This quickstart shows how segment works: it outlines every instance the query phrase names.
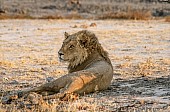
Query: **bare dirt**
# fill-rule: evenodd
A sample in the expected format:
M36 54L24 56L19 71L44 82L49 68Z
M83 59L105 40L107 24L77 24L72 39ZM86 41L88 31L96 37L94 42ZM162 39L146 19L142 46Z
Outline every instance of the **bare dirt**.
M34 94L28 98L33 98L31 101L25 101L21 100L12 102L12 104L4 104L4 97L1 96L2 101L0 103L0 111L31 111L35 110L52 111L119 111L132 112L136 111L139 112L143 111L150 112L158 112L162 111L166 112L170 112L170 59L170 24L161 20L158 21L154 20L143 21L115 20L106 20L108 21L100 20L97 21L93 20L1 20L0 23L0 88L1 92L12 90L19 90L34 87L55 79L67 73L67 63L59 63L57 53L62 44L64 36L63 35L65 31L72 33L85 29L92 31L97 35L101 44L109 53L110 58L114 67L114 77L111 85L107 90L94 93L79 97L76 101L59 101L58 99L54 99L47 101L42 101L40 96L35 94ZM34 95L35 95L38 100L34 99Z

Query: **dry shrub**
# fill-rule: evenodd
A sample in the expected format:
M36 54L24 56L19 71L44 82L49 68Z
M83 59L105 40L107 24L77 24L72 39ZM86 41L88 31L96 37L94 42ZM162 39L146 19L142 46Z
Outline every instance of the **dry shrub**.
M136 68L137 68L134 74L142 75L143 76L152 75L154 71L155 68L156 70L156 65L154 61L150 58L145 61L147 62L142 62L137 65Z
M29 15L19 14L21 15L18 15L12 16L12 19L33 19L35 18Z
M63 17L59 15L55 15L53 16L46 16L40 17L37 19L63 19Z
M0 15L0 20L5 19L33 19L35 18L29 15L21 14L15 15L1 14Z
M8 19L10 17L8 15L0 14L0 20L4 19Z
M135 11L128 11L127 16L128 17L130 18L128 19L142 20L147 20L151 18L151 12L149 11L137 10L133 10Z
M65 15L64 18L67 19L83 19L83 18L80 14L76 13L72 13Z
M170 22L170 16L166 16L165 18L165 22Z
M0 66L3 67L7 67L11 68L15 66L16 65L12 62L5 60L0 60Z
M5 19L62 19L63 17L59 15L52 15L39 17L35 17L25 14L15 14L11 15L7 14L0 14L0 20Z
M97 27L97 24L96 23L92 23L91 22L90 27Z
M140 20L146 20L151 19L151 12L150 11L138 10L129 10L126 12L118 12L116 13L110 12L98 17L98 19L125 19Z
M168 58L164 58L160 61L162 61L163 65L170 65L170 59Z
M89 27L97 27L97 24L95 23L90 23L92 24L87 25L89 24L76 25L76 23L74 26L70 26L70 27L75 28L85 28L85 29Z
M144 76L156 74L163 73L167 72L167 67L165 66L163 66L155 61L151 58L149 58L144 62L138 63L138 65L134 67L136 69L134 73L132 74L136 75L140 75Z
M166 73L167 71L167 67L161 64L156 62L156 61L151 58L147 58L149 59L145 59L147 60L142 62L136 63L132 63L129 61L128 61L116 66L118 70L119 68L120 70L120 74L129 75L134 75L145 76L157 74L162 73Z

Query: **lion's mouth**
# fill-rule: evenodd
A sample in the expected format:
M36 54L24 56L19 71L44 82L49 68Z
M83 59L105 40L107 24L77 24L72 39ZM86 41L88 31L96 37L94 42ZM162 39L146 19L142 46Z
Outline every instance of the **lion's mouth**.
M65 59L60 56L59 57L59 61L63 62L67 61L69 61Z
M65 61L64 56L64 54L59 52L58 51L58 56L60 61Z
M59 60L61 61L65 61L64 60L63 58L59 56Z

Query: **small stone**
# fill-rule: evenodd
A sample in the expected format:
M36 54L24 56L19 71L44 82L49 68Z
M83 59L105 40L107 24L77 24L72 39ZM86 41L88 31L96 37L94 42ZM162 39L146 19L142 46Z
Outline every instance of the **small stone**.
M73 28L77 28L79 26L75 25L73 26L71 27Z
M23 95L23 92L22 91L18 91L17 94L20 99Z
M4 76L3 81L9 81L9 78L5 77Z
M45 67L42 67L41 70L45 71L49 71L49 68Z
M24 101L20 102L19 101L18 107L21 108L25 108L25 106Z
M4 98L3 96L1 100L2 104L10 104L9 97L5 96Z
M0 74L3 75L8 75L4 72L1 72Z
M3 105L4 104L11 104L12 101L18 99L18 96L14 94L15 95L10 95L3 97L1 101Z
M47 77L46 80L48 82L50 82L54 80L54 78L52 77Z
M26 104L26 106L25 104L26 108L27 108L31 110L34 106L31 104Z
M91 22L90 27L96 27L98 25L96 23L92 23Z
M19 82L15 80L13 80L8 84L19 84Z
M140 104L144 105L145 104L145 100L143 99L141 99L140 102Z
M28 101L32 104L34 105L39 104L42 100L42 95L41 95L33 92L29 94L26 99L28 100L26 101Z

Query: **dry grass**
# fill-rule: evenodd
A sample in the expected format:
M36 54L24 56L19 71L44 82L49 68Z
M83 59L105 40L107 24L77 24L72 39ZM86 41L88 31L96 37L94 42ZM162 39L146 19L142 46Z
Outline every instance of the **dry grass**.
M132 63L132 62L128 60L129 61L123 62L123 63L116 66L119 70L120 68L120 74L125 75L129 75L142 76L146 76L153 75L159 73L166 73L167 71L167 67L164 65L155 62L157 61L153 60L155 59L149 58L147 59L145 59L147 60L142 62L136 63Z
M29 15L22 14L18 14L17 16L17 14L13 15L1 14L0 15L0 20L7 19L35 19L35 18Z
M98 103L97 100L95 100L94 96L91 96L91 98L83 98L79 99L79 97L76 98L77 100L68 99L68 101L64 101L57 99L47 100L43 100L41 95L34 93L30 93L29 95L25 95L23 98L19 99L15 99L12 103L7 105L3 105L1 101L0 104L0 112L2 111L15 112L13 111L22 112L32 111L45 112L49 111L47 112L65 111L63 112L79 111L83 110L90 111L94 110L92 111L98 110L97 106L96 104Z
M20 14L16 15L18 14L14 15L16 14L12 15L4 14L0 14L0 20L9 19L83 19L83 18L80 14L76 13L69 13L71 14L67 14L64 16L57 15L53 15L38 17L34 17L30 15Z
M2 14L0 16L0 20L9 19L62 19L63 17L59 15L43 16L41 17L34 17L30 15L22 14L20 14L16 15L18 14L14 15Z
M26 104L31 109L23 108L17 108L19 105L14 101L11 105L3 104L0 100L0 112L9 111L13 112L18 111L16 112L45 111L51 112L62 111L121 111L121 109L129 109L124 111L133 111L151 111L149 110L144 110L144 108L156 107L163 108L158 106L159 102L151 104L149 101L148 107L146 101L133 100L134 96L137 96L148 99L144 95L143 96L132 90L140 89L140 87L146 89L154 90L154 88L146 88L142 85L138 87L139 79L132 83L131 78L145 76L144 78L165 75L169 74L169 67L170 61L167 52L169 30L169 23L153 21L109 21L104 21L70 20L57 20L53 21L37 20L7 20L0 23L2 27L0 34L1 39L0 44L0 91L18 90L35 87L47 82L46 78L51 77L56 78L67 73L66 69L66 65L57 61L57 53L63 36L62 32L66 30L69 32L75 32L81 29L86 28L95 32L99 38L99 40L109 53L114 67L114 71L121 74L114 76L115 80L112 84L113 89L104 91L100 93L95 93L88 96L80 96L78 100L72 102L60 101L56 99L53 99L49 101L45 101L39 105L30 105L28 101ZM130 89L132 91L128 92L128 84L135 84L138 85ZM130 77L125 82L120 78ZM169 96L164 95L160 98L165 98ZM16 80L20 84L13 84ZM160 87L162 86L150 84L156 87ZM21 99L21 107L23 103L23 99ZM11 36L10 35L16 38L7 38ZM45 25L41 26L43 21ZM165 86L161 87L166 90ZM26 45L29 47L22 47ZM162 81L160 84L164 85ZM150 96L155 96L155 94ZM0 94L0 99L2 98ZM18 30L14 29L18 28ZM130 106L132 107L125 107Z
M136 10L129 10L126 12L119 12L115 13L111 12L106 13L101 16L97 16L93 18L100 19L125 19L140 20L147 20L152 18L150 11ZM11 15L5 14L0 14L0 20L3 19L85 19L82 15L77 12L71 12L73 13L66 14L62 16L60 15L53 15L38 17L34 17L30 15L26 14L15 14ZM168 16L166 20L168 23Z
M104 14L104 15L98 17L98 19L125 19L140 20L146 20L151 19L152 15L151 17L151 12L150 11L138 10L128 10L127 12L123 12L113 13L112 12Z
M147 62L140 62L136 67L135 66L136 70L133 74L145 76L149 75L153 75L156 69L159 69L157 67L158 65L151 59L153 58L149 58L145 61Z
M75 12L68 14L63 17L65 19L83 19L83 18L79 13Z
M14 63L10 61L4 60L0 60L0 66L2 67L6 67L11 68L17 65L14 64L16 63Z
M0 102L0 111L15 112L15 111L20 112L56 112L60 111L65 112L69 112L88 111L94 112L103 111L115 111L113 112L122 111L130 112L141 111L149 112L157 109L152 108L144 109L146 108L138 108L138 106L144 107L146 106L147 108L147 104L149 100L134 100L132 99L127 102L123 97L118 98L118 99L111 97L109 98L113 101L108 101L108 98L104 97L103 97L98 94L94 93L94 94L82 97L79 97L79 99L72 101L63 101L56 99L48 100L46 101L41 99L43 98L37 94L31 94L26 97L13 102L10 104L1 106L3 105ZM134 104L129 104L130 102ZM126 104L124 106L124 103L128 103ZM151 103L155 103L157 102L153 102ZM161 110L159 109L158 109L159 111Z
M63 17L59 15L54 15L52 16L46 16L40 17L37 19L63 19Z
M165 18L165 22L170 22L170 16L166 16Z

